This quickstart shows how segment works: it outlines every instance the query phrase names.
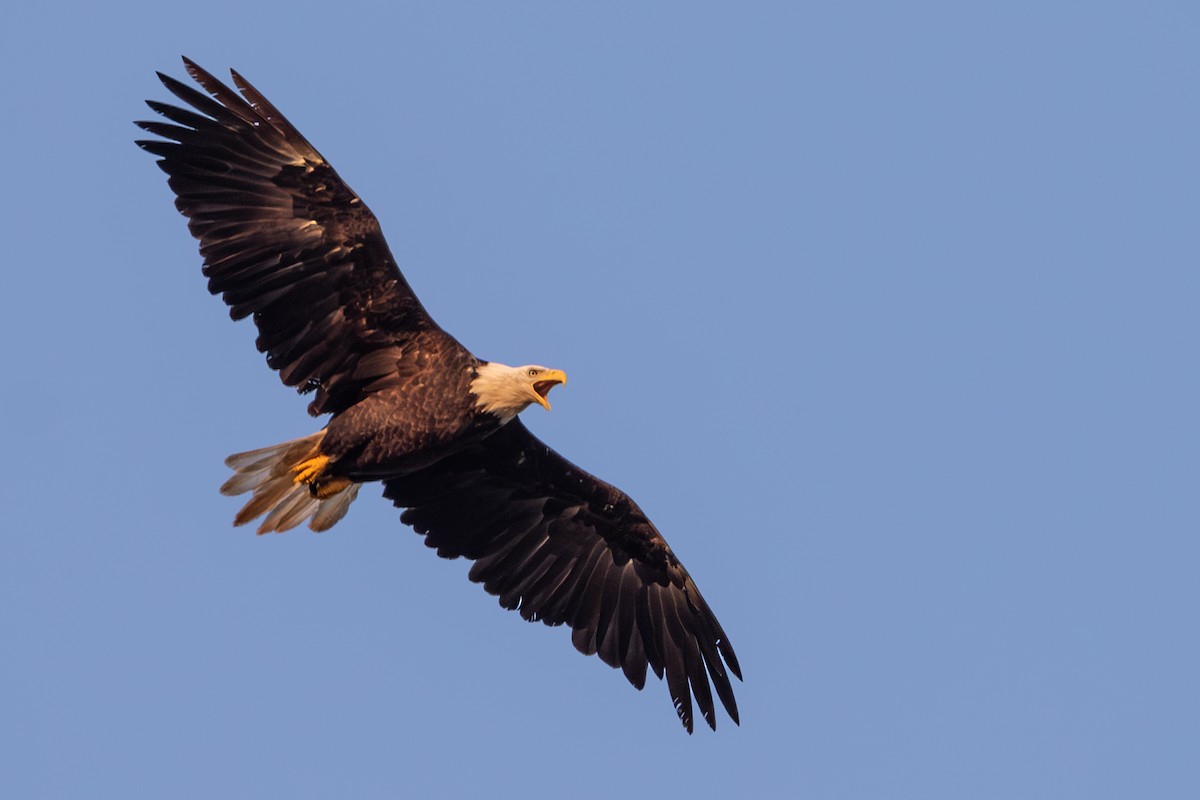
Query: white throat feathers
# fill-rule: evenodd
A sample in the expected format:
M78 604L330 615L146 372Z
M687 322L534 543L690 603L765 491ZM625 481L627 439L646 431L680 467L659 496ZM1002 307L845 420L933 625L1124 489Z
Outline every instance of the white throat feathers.
M566 382L566 375L561 371L535 365L513 367L495 362L489 362L478 367L469 390L476 395L476 408L499 417L502 424L506 424L531 404L537 403L549 410L550 406L546 396L552 387Z

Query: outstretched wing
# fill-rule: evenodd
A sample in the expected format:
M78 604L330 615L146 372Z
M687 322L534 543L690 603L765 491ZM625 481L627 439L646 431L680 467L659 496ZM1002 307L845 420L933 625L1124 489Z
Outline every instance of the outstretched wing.
M376 218L305 138L250 84L233 71L238 94L185 57L187 71L212 97L160 73L165 87L193 110L147 100L149 107L172 122L143 121L136 124L164 140L137 141L138 145L157 156L193 235L198 238L211 293L222 295L235 320L251 315L259 331L257 346L286 385L317 393L308 410L314 415L343 410L386 382L402 358L416 356L407 345L422 333L435 331L438 339L453 341L436 326L406 282L389 251Z
M626 494L569 463L531 434L518 419L481 442L414 475L385 481L385 496L404 509L401 520L413 526L442 557L474 559L469 577L527 619L571 626L574 646L585 654L597 653L606 664L621 668L634 687L643 688L648 667L666 681L679 717L689 732L693 729L692 696L706 721L715 729L716 722L710 681L731 719L739 719L728 671L741 678L740 667L727 637L690 577L656 529Z

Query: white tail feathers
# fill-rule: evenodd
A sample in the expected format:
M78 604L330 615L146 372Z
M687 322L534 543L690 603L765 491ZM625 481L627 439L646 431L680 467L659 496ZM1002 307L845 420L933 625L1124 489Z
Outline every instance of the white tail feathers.
M253 496L235 517L234 525L243 525L266 513L266 517L258 528L257 533L284 532L309 519L309 528L317 532L329 529L344 516L357 494L361 483L351 483L344 489L322 499L313 496L308 483L296 483L296 466L319 455L319 446L326 432L322 430L309 436L268 447L232 455L224 462L236 472L220 489L222 494L234 496L250 491Z

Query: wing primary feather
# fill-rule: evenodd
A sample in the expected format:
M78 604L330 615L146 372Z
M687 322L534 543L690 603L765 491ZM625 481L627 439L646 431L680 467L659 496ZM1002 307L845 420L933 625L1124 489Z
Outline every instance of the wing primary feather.
M707 724L715 731L716 725L712 695L707 673L695 632L690 630L680 613L678 598L673 597L664 599L668 628L672 633L676 648L682 653L685 672L698 708Z
M148 121L138 121L134 123L148 132L158 136L178 142L184 141L188 135L193 132L191 129L169 123L160 122L146 120Z
M194 131L206 126L210 127L214 124L211 119L186 109L170 104L152 100L147 100L145 104L156 113Z
M166 74L159 72L158 77L165 87L178 98L224 126L234 126L243 121L242 116L223 106L215 100L188 86Z
M320 157L316 150L298 130L271 102L248 81L235 70L231 70L233 81L249 105L276 129L291 143L305 150L310 157Z
M652 612L658 622L658 648L664 656L664 671L671 698L681 721L689 733L693 733L693 714L691 696L682 648L677 646L671 646L673 638L663 597L663 587L652 586L649 595L652 606Z
M655 675L661 680L664 675L664 659L659 646L659 635L651 615L650 600L651 591L657 587L651 585L642 587L638 597L637 613L638 625L641 632L642 643L650 666Z
M263 120L245 100L208 72L186 57L182 57L185 67L191 77L198 83L222 106L241 120L252 125L257 125Z

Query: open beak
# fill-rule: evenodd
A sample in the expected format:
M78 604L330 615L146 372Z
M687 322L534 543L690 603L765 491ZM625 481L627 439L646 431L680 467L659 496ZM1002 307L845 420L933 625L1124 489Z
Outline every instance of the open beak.
M550 389L557 385L566 383L567 379L565 372L558 370L546 370L532 385L537 402L549 411L551 407L547 399Z

